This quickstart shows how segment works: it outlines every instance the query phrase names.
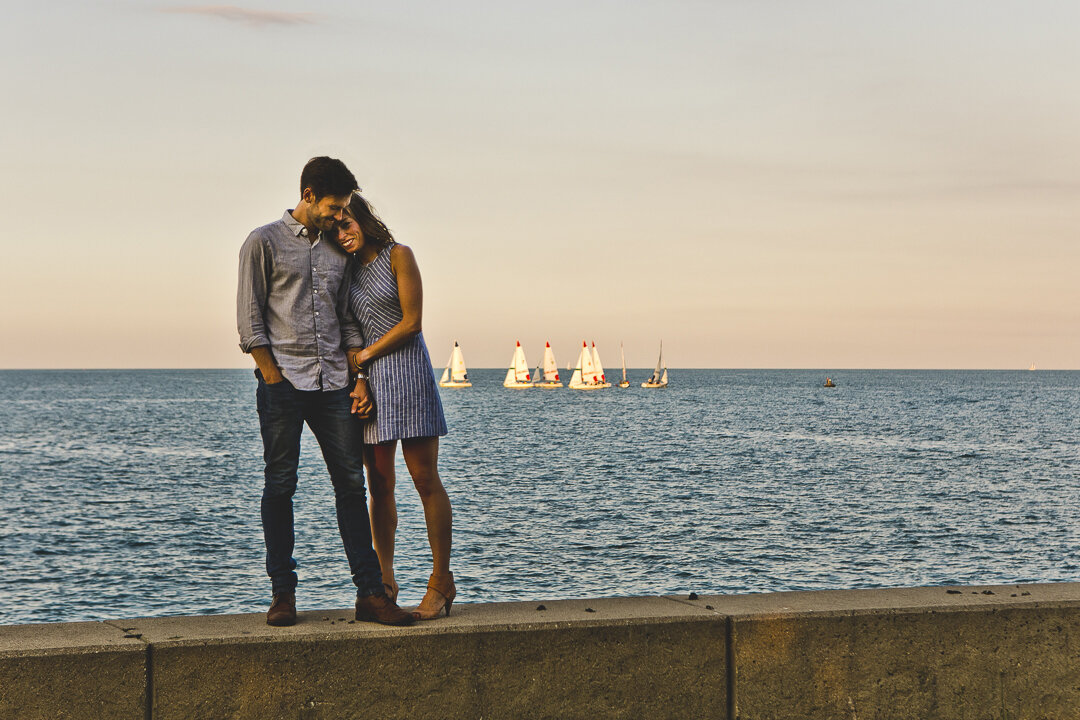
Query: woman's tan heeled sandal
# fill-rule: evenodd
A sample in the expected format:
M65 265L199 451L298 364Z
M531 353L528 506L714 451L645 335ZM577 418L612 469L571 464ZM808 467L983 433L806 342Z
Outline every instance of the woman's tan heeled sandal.
M442 575L431 574L427 587L428 591L420 604L413 612L414 617L419 620L428 620L437 618L445 608L446 616L449 617L452 604L456 596L456 588L452 571ZM436 604L441 598L442 602L437 604L433 611L424 606L431 597L431 604Z

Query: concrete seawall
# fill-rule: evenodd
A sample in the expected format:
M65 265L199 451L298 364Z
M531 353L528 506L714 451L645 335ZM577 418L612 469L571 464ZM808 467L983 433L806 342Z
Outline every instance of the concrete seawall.
M318 720L335 718L717 718L730 720L935 718L993 720L1080 718L1080 583L779 593L736 596L610 598L535 602L456 605L452 617L402 630L351 621L350 610L301 612L301 622L293 628L268 628L261 614L163 618L0 627L0 718L98 718L107 719L240 718Z

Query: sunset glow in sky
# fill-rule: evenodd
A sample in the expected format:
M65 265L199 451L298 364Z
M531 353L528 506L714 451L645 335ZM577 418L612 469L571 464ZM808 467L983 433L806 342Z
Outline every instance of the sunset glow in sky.
M564 367L584 339L596 341L608 365L617 365L620 340L631 366L652 366L661 337L671 367L945 368L1079 368L1080 357L1080 4L1069 2L652 2L445 3L253 2L231 6L131 1L6 3L0 35L1 95L0 187L7 206L0 241L0 367L250 367L237 345L235 302L237 251L250 230L280 217L297 200L300 168L314 154L344 159L397 238L414 249L425 283L424 331L436 365L459 340L471 367L505 367L519 339L534 365L547 339Z

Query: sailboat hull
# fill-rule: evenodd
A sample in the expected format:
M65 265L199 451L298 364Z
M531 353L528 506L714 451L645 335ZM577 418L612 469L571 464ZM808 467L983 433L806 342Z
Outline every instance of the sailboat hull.
M558 388L563 388L563 382L539 382L534 384L534 387L551 389Z
M583 390L591 390L602 389L611 387L611 383L599 383L595 384L587 384L577 385L571 384L568 389Z
M472 387L472 382L457 382L449 381L447 382L440 382L439 385L440 387L451 388L463 388Z
M517 389L521 389L532 388L533 384L530 382L504 382L503 386L507 388Z

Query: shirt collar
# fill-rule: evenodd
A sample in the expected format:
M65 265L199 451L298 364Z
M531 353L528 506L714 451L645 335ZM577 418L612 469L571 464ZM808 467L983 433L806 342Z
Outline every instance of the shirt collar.
M298 238L309 239L309 234L307 228L293 217L291 209L285 211L282 220L293 234ZM321 238L321 231L317 233L312 245L317 244Z

